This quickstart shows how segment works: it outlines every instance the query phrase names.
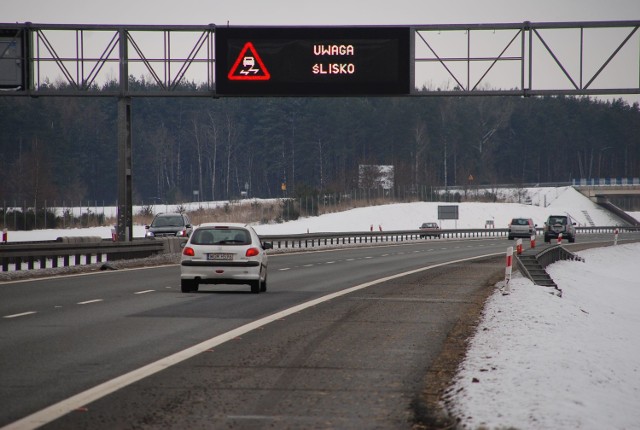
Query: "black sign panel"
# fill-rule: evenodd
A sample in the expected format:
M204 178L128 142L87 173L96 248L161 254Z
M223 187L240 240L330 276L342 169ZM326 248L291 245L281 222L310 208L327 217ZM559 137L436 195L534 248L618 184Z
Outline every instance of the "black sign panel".
M409 27L217 27L215 31L215 51L216 93L222 95L395 95L409 94L412 87L411 31Z
M458 220L459 218L458 205L450 205L446 206L438 205L438 220Z
M28 74L28 62L24 60L27 58L27 53L24 34L26 33L22 30L6 29L0 28L0 88L4 89L25 90Z

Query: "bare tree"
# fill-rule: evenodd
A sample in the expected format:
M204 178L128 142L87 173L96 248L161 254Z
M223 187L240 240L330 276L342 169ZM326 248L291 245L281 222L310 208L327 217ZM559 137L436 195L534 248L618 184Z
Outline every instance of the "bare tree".
M209 170L211 177L212 200L215 200L216 184L217 162L217 154L219 131L219 127L217 126L217 122L212 112L208 112L209 122L208 133L210 144L208 154Z
M198 175L197 179L198 183L198 192L202 195L204 190L203 189L203 143L201 138L201 134L198 125L198 120L194 117L192 120L193 130L194 144L196 151L196 158Z
M425 166L425 155L429 142L429 137L427 131L427 126L424 120L418 120L413 130L414 143L413 160L413 174L414 172L413 182L414 188L421 182L420 179L421 166Z

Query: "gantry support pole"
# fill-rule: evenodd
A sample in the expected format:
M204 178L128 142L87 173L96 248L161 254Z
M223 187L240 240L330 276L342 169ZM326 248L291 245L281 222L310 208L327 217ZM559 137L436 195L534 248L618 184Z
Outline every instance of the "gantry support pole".
M128 68L127 35L125 30L121 29L119 34L120 62L120 93L117 104L117 129L118 151L118 198L117 231L119 241L131 241L133 237L132 202L132 150L131 127L131 98L124 95L128 93Z

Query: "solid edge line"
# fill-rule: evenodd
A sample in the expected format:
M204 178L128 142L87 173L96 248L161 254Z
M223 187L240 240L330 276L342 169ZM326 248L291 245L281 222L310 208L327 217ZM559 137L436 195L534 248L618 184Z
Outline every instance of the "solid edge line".
M85 391L61 401L1 428L0 430L33 429L49 423L75 410L145 378L240 336L265 325L324 302L380 283L439 267L469 261L505 254L500 252L440 263L385 277L352 287L314 299L244 325L149 364L103 383Z

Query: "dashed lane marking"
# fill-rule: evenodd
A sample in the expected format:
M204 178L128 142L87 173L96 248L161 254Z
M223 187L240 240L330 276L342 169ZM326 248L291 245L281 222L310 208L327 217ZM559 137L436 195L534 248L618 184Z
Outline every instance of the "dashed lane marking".
M29 312L24 312L16 314L8 315L2 317L6 319L16 318L24 316L31 315L37 313L36 311L27 311Z
M94 300L90 300L76 303L79 305L83 305L95 303L104 301L102 300L104 299L92 299Z

